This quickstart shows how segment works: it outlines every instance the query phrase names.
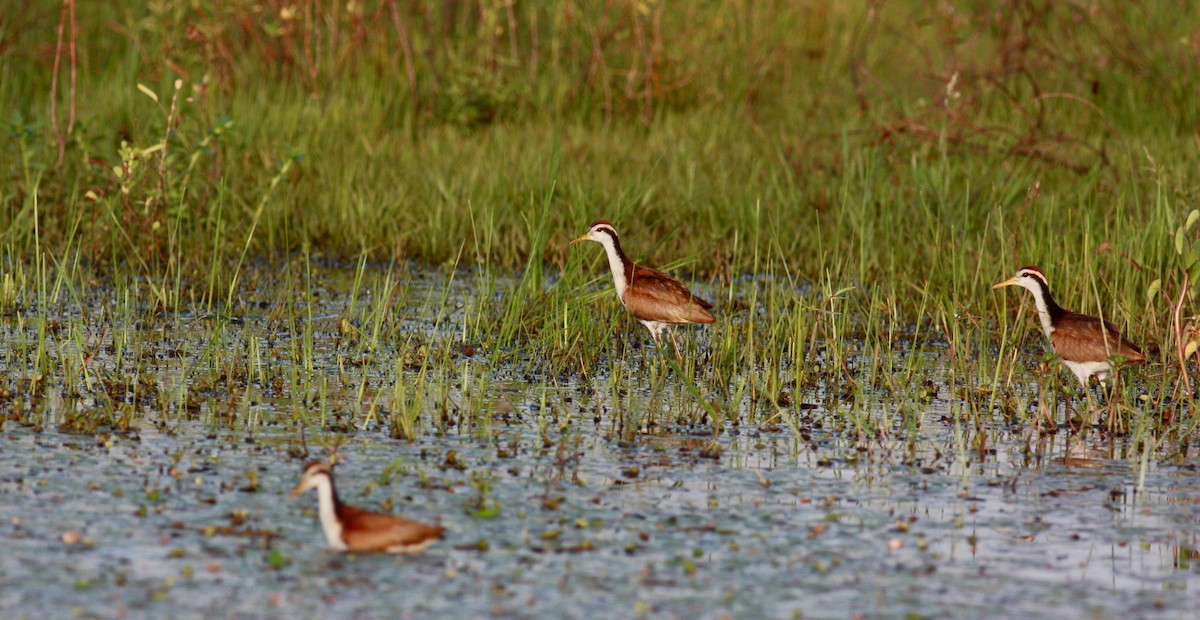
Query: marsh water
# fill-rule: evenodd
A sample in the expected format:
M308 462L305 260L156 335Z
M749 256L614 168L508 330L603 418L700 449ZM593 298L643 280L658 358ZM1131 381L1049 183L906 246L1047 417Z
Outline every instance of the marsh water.
M6 349L25 352L41 332L54 365L37 369L33 355L6 355L0 454L0 617L530 617L575 618L1007 617L1193 618L1200 614L1200 460L1148 451L1105 433L1033 433L995 420L983 449L968 444L948 391L922 402L920 437L902 433L863 440L844 422L846 410L800 388L783 410L787 420L732 416L715 433L713 421L671 412L693 407L649 344L634 346L637 362L600 358L590 373L533 373L516 354L460 344L433 369L423 362L440 341L453 341L479 284L471 275L405 277L385 319L394 336L362 350L370 322L348 308L356 290L354 268L330 267L313 274L301 309L278 310L291 293L264 286L245 297L236 318L220 321L202 312L127 311L104 286L42 309L29 302L0 322ZM304 463L336 451L341 462L334 471L344 502L445 525L446 539L417 556L346 554L327 550L315 514L316 495L287 499ZM398 431L402 411L420 405L411 440ZM900 406L881 393L857 409L888 411ZM706 346L703 330L686 334L695 349ZM631 340L646 335L622 316ZM659 383L640 379L658 367Z

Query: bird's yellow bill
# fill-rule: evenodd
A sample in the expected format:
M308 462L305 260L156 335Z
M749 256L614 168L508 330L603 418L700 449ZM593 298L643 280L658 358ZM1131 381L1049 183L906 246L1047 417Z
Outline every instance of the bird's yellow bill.
M303 494L305 490L303 487L303 482L302 482L296 486L294 490L290 494L290 498L294 498L298 497Z
M589 234L585 234L572 240L568 245L572 245L575 243L589 240L588 235Z
M1015 276L1006 280L993 285L992 289L996 289L1013 285L1017 284L1017 278Z

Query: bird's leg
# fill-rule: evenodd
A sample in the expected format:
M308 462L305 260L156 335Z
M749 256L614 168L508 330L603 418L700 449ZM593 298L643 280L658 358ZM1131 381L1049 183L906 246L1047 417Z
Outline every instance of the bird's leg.
M1074 424L1075 413L1076 413L1071 403L1072 399L1070 393L1064 391L1065 420L1068 427L1072 432L1076 432L1080 429Z
M1119 420L1116 395L1117 395L1119 383L1119 374L1114 370L1112 377L1112 385L1109 389L1105 380L1101 379L1100 383L1107 406L1108 412L1108 430L1111 435L1116 429L1116 425Z
M666 328L663 330L667 331L668 337L672 344L676 358L681 361L683 358L679 348L673 332Z
M1095 416L1098 410L1093 401L1091 393L1086 383L1083 383L1083 391L1084 391L1087 409L1081 423L1085 425L1084 428L1090 428L1095 420Z
M654 348L661 357L662 347L662 343L661 339L660 334L657 330L651 329L650 330L654 344Z

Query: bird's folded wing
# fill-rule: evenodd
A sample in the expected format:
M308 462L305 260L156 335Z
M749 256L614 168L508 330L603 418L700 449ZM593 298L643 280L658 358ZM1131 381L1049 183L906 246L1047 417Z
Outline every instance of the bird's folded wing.
M381 551L397 547L418 545L441 537L443 528L403 519L389 515L371 512L351 507L344 507L340 516L343 522L343 537L349 548L359 550L376 550Z
M695 296L678 281L664 273L637 265L623 301L631 313L640 319L674 323L711 323L716 320L706 311L713 306L707 302Z
M1144 361L1145 357L1139 349L1121 335L1113 324L1095 317L1073 313L1061 318L1052 335L1052 341L1059 356L1065 359L1082 362L1103 361L1116 356L1124 357L1129 362L1136 363Z

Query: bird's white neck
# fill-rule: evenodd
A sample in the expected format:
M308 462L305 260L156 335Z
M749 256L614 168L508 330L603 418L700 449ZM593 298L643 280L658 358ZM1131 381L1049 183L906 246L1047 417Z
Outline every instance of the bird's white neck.
M624 304L624 296L628 283L626 276L626 269L625 258L619 250L613 238L608 235L600 235L600 238L596 240L603 245L607 255L611 272L613 276L615 288L619 298Z
M1035 283L1031 283L1021 282L1020 285L1030 291L1034 299L1040 322L1044 332L1047 337L1051 337L1054 328L1052 323L1050 309L1046 297L1046 292L1042 287Z
M321 475L314 480L314 485L317 490L319 503L318 511L322 529L330 546L336 549L343 550L347 547L342 538L342 526L336 515L336 503L333 485L328 475Z

